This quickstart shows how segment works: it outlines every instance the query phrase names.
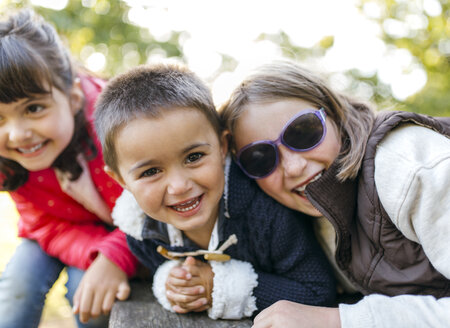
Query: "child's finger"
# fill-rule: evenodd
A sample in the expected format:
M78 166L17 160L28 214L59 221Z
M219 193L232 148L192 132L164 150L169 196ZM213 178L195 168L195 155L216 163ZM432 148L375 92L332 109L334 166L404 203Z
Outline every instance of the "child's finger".
M111 310L116 297L114 296L116 296L112 291L108 291L105 296L103 302L102 306L102 310L103 314L108 315Z
M172 303L177 304L183 303L181 304L187 304L195 301L199 299L200 298L204 298L204 297L196 295L192 296L193 295L187 295L176 293L170 290L168 290L166 291L166 295L167 299Z
M191 310L194 312L201 312L206 310L210 308L210 305L208 304L205 305L199 308Z
M189 280L176 278L170 275L167 277L166 284L168 284L177 287L190 287L203 284L200 278L201 277L195 276L191 277Z
M192 276L185 268L178 266L175 267L170 270L169 276L170 275L179 279L189 280Z
M80 302L81 288L77 288L77 289L74 295L73 300L73 304L72 311L74 314L78 314L80 310Z
M118 300L125 300L129 297L131 290L130 286L128 282L129 281L124 281L120 283L118 287L118 290L115 296Z
M207 299L205 298L201 298L194 301L187 303L181 303L175 304L172 308L175 312L180 313L185 313L193 311L195 312L199 312L207 309L209 306L207 303Z
M81 297L80 301L79 318L82 323L87 323L90 317L91 308L94 296L92 289L88 289L84 291L82 296Z
M189 287L175 287L168 285L170 286L166 286L166 290L170 290L176 293L191 296L195 296L202 295L205 291L205 290L204 286L200 285Z
M102 307L105 295L105 291L101 290L100 292L98 289L94 295L94 297L90 311L90 317L94 318L99 317L102 312Z
M78 314L80 309L79 308L79 301L74 297L73 301L73 305L72 310L73 314L76 314L74 315Z
M182 308L182 307L178 305L175 305L171 308L177 313L184 314L190 312L190 310Z
M182 265L184 267L194 266L196 263L196 259L194 257L190 256L188 256L185 260Z
M184 269L188 272L194 277L195 276L200 276L202 272L202 268L203 269L207 266L209 266L209 264L203 262L192 257L188 257L183 264L182 267Z
M173 276L169 275L167 278L166 283L166 285L181 286L189 286L191 282L188 280L184 279L176 278Z

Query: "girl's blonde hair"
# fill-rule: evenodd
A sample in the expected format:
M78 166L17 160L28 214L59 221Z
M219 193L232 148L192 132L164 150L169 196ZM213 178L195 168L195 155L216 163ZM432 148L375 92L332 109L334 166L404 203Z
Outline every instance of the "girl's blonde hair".
M332 90L322 78L293 62L287 61L278 61L259 67L254 73L249 76L234 90L229 98L219 109L221 118L225 126L233 136L237 121L248 105L256 103L270 103L289 98L298 98L308 102L318 108L324 108L327 114L338 128L342 146L339 158L340 170L337 177L342 181L356 177L365 151L366 143L374 121L375 113L369 105ZM236 151L233 139L231 143L232 150Z

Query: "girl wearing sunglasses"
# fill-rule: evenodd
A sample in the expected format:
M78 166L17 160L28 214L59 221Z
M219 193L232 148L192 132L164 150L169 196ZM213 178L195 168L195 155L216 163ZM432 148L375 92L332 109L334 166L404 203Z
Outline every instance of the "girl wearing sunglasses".
M314 217L318 235L344 291L359 292L367 296L354 305L341 304L338 308L315 307L284 301L278 302L260 313L254 320L254 328L271 327L413 327L438 326L450 321L450 230L450 118L436 118L408 112L389 112L375 113L369 106L333 90L319 77L291 62L276 62L261 67L240 84L220 110L222 118L233 137L232 146L236 161L246 175L251 178L269 195L285 206Z

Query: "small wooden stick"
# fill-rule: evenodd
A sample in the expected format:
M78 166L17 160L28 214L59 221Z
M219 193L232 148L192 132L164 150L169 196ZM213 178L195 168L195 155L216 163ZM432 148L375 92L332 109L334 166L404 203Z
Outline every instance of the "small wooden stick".
M164 257L170 260L180 260L180 258L178 257L173 256L169 255L169 251L162 246L160 245L158 245L157 248L157 252L163 256Z
M204 255L204 259L207 260L217 261L220 262L229 261L231 257L229 255L225 254L208 253Z

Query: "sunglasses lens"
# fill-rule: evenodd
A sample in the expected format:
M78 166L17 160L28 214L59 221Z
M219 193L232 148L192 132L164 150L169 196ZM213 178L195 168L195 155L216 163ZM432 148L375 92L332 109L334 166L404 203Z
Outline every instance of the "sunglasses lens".
M258 178L263 177L269 174L274 168L276 164L276 151L275 146L268 143L260 143L251 146L243 151L239 156L238 160L244 170L250 176Z
M292 148L299 150L304 150L309 149L315 146L319 143L323 136L324 132L323 126L321 120L313 113L308 113L298 117L292 122L289 125L284 132L283 137L284 142Z

